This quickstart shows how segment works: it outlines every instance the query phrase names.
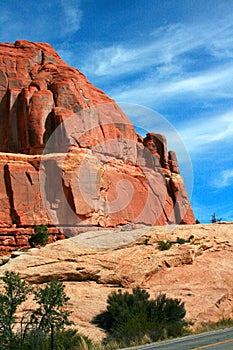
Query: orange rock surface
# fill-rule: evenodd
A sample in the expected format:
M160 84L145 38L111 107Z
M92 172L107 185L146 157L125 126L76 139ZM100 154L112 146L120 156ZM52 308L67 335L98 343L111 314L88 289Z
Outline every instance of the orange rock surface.
M156 133L148 133L144 139L136 133L130 120L113 100L91 84L81 72L67 65L50 45L43 43L33 43L21 40L13 44L0 43L0 196L0 227L10 227L17 225L19 236L21 227L32 227L37 224L45 224L58 227L57 230L69 236L92 227L101 228L116 227L130 223L152 225L162 225L178 223L191 224L195 222L194 217L179 169L175 152L167 152L166 136ZM6 245L1 243L8 239L6 234L0 240L0 250L5 250ZM16 248L9 236L10 250Z

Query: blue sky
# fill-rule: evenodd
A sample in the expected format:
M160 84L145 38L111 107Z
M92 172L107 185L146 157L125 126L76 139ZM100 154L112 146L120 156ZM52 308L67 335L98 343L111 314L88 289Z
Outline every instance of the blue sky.
M0 4L0 42L14 42L18 39L49 42L66 62L82 71L92 83L100 88L117 101L129 104L138 104L158 113L174 127L185 146L192 162L194 186L191 200L195 215L201 222L210 222L211 216L215 211L217 218L228 221L233 220L233 154L232 150L233 118L233 1L204 0L200 1L185 0L70 0L30 1L2 0ZM150 131L160 131L152 116L148 111L148 117L143 118L143 125L138 125L138 120L132 115L128 115L135 125ZM191 174L187 173L181 159L181 167L186 182L192 178Z

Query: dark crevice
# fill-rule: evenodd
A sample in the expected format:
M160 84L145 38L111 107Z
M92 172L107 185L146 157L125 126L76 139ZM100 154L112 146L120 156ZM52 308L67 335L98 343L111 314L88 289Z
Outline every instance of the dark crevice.
M43 50L41 50L41 66L43 66L45 62L45 54Z
M30 184L33 185L32 179L29 172L26 171L26 176Z
M8 165L5 165L4 168L4 178L6 190L7 195L9 200L10 206L10 213L12 221L13 224L17 224L17 225L21 224L19 215L17 213L14 206L13 192L12 188L11 181L10 173Z
M64 181L62 178L62 185L64 194L69 205L73 212L76 213L76 209L74 199L73 194L70 187L65 186Z
M33 168L37 171L41 170L40 169L40 159L35 159L33 160L29 160L28 163L33 166Z
M171 198L172 198L174 210L174 214L176 223L180 223L181 221L180 214L179 210L177 206L177 201L176 196L173 190L172 185L172 181L170 178L169 183L167 183L167 186L168 192Z

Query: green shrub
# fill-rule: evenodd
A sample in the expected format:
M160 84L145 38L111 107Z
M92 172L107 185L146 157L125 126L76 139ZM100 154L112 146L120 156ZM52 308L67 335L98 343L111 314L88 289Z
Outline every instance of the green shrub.
M186 240L182 238L177 237L176 243L181 244L185 244L186 242Z
M64 331L59 331L54 334L54 341L53 350L87 350L91 349L92 344L90 340L86 337L78 334L75 330L68 330ZM51 350L51 339L50 335L38 329L37 330L33 330L27 334L23 341L19 335L16 336L9 349L10 350ZM8 350L8 348L3 349Z
M158 246L161 251L168 250L171 248L172 244L172 242L168 241L159 241L158 244Z
M216 215L214 212L213 215L211 217L211 223L215 223L219 222L219 223L223 220L220 218L217 219Z
M184 304L180 300L167 298L165 294L161 294L154 300L149 300L149 295L146 291L136 287L131 295L129 292L122 293L122 291L114 292L108 296L107 304L107 310L94 318L93 322L105 330L108 335L106 339L107 342L117 340L118 343L123 342L126 346L139 345L144 337L152 341L156 341L160 339L164 339L168 337L181 335L186 324L184 320L185 312Z
M57 349L62 350L83 350L87 349L87 350L91 348L92 342L86 337L82 335L77 334L76 330L67 330L65 331L61 331L55 334L55 345Z
M43 225L36 225L34 228L34 234L30 237L28 241L31 247L34 247L38 245L44 245L49 242L49 233L48 228L47 226L42 224Z
M0 348L3 349L7 348L13 341L15 336L13 330L16 321L16 317L15 315L18 308L26 299L27 295L29 292L29 287L26 282L21 280L18 274L14 273L15 272L6 271L4 276L0 278L3 282L3 289L0 295Z
M233 327L233 319L229 318L223 318L216 322L206 322L201 323L197 329L196 329L194 333L198 333L207 332L214 330L222 329L227 328L229 328Z

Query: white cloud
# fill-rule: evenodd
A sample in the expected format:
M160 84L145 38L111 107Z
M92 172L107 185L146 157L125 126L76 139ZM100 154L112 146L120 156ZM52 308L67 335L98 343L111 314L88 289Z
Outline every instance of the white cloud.
M174 98L179 99L179 98L187 100L202 99L206 101L210 99L227 98L233 98L233 92L232 78L233 70L233 65L230 64L225 66L218 66L213 69L206 71L203 73L192 74L192 77L179 76L179 75L166 81L167 82L159 80L152 76L146 78L142 81L135 81L110 90L110 95L117 100L126 102L150 104L158 105L165 102L168 103Z
M228 170L224 170L220 173L220 177L216 180L214 182L214 187L221 188L227 187L231 186L232 188L233 180L233 169L226 169Z
M221 140L221 146L224 143L231 142L233 135L233 109L217 116L211 116L211 117L203 115L203 117L188 123L188 125L184 125L178 130L189 152L193 153L202 153L205 148L212 148L214 143L219 143Z
M82 12L79 6L80 6L80 1L76 0L68 0L70 1L64 0L60 0L62 5L65 17L64 18L65 25L64 30L64 34L73 33L74 33L79 30L82 16Z
M178 56L201 45L201 40L194 40L194 33L189 32L182 24L161 28L150 36L150 41L143 45L136 45L132 47L122 44L105 47L92 51L85 64L82 69L89 74L100 76L117 76L128 73L135 73L151 66L156 66L161 65L161 72L165 70L167 74L167 70L164 64L168 66L169 70L173 67L174 71L177 71L177 66L173 61Z
M84 64L79 68L98 86L107 85L107 93L116 100L125 102L138 103L157 108L164 103L172 103L172 99L190 101L197 99L206 104L213 100L233 97L233 87L231 79L233 72L233 65L232 61L233 53L232 39L233 33L232 14L216 23L203 23L198 26L194 24L177 24L160 28L149 35L143 44L134 43L134 46L124 43L92 50L86 55ZM225 58L219 61L220 56Z
M19 1L17 5L17 11L12 4L6 4L6 2L0 3L0 41L10 41L14 42L18 39L23 39L33 41L44 41L52 43L58 39L67 39L67 35L75 33L80 27L82 12L80 9L80 0L73 0L65 1L67 0L51 1L42 0L28 3L25 10L25 5Z
M166 66L170 67L174 67L176 72L179 66L184 66L190 63L190 58L184 56L198 49L205 49L208 54L215 57L224 56L224 58L233 56L232 37L233 31L232 20L232 16L229 15L215 23L188 24L184 25L179 23L162 27L151 33L145 40L144 44L134 43L134 46L124 43L119 44L92 50L86 60L85 64L82 68L88 74L92 75L113 77L128 73L128 74L147 69L151 66L157 66L156 73L167 73Z

